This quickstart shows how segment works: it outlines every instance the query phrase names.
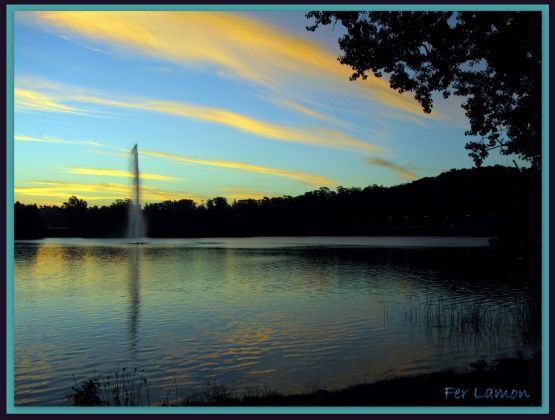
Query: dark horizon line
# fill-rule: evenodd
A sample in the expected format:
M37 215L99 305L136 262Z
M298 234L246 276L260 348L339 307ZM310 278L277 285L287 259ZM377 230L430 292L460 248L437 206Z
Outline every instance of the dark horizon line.
M506 165L497 164L485 166L466 168L452 168L439 173L438 175L424 177L409 181L387 186L375 184L369 184L365 186L351 186L347 187L339 185L333 189L327 186L323 186L295 195L284 194L269 196L265 195L261 198L247 197L249 198L232 199L223 195L217 195L200 201L190 198L184 197L177 199L170 199L157 201L143 200L143 204L157 204L167 202L178 202L182 200L189 200L193 202L197 205L202 205L209 201L218 198L225 198L229 203L253 200L258 202L265 199L282 198L296 198L312 192L326 190L336 192L341 188L348 190L353 190L358 189L362 191L367 188L375 188L390 189L418 183L428 179L436 179L441 176L448 173L455 172L474 171L487 170L493 168L503 168L520 172L525 172L531 169L526 167L516 168L511 165ZM59 205L55 204L37 204L37 202L32 202L17 200L13 204L19 203L23 205L54 207L62 206L65 201L62 201ZM133 202L131 198L126 197L124 198L115 198L110 204L96 205L92 205L97 207L110 206L114 204L118 201L126 201ZM70 194L66 200L72 197L80 197L76 194ZM92 197L90 199L94 200L96 198ZM85 201L89 204L87 200L83 199Z

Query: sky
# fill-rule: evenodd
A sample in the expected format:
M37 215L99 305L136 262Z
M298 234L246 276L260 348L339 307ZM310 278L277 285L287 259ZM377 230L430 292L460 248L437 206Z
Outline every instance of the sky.
M61 204L73 194L93 205L106 205L131 196L130 149L138 143L143 202L157 202L187 198L200 202L219 195L232 200L301 194L321 187L363 187L374 184L391 186L438 174L452 168L468 168L474 166L463 146L471 139L463 133L469 128L458 98L437 98L432 114L425 114L410 94L394 92L385 79L371 76L365 81L349 82L350 69L337 61L340 51L336 41L342 33L340 25L309 32L304 12L155 12L17 11L14 22L14 199L23 203ZM512 164L510 158L493 154L484 164Z

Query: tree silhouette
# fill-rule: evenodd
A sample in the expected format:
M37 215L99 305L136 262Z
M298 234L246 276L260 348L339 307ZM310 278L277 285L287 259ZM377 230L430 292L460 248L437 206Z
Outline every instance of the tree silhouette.
M68 200L68 201L63 203L62 208L64 210L66 210L76 212L81 212L86 211L88 204L85 200L81 200L75 196L71 196Z
M183 237L349 235L479 235L504 237L511 243L526 243L538 245L541 237L541 190L540 173L528 168L518 170L514 167L486 166L479 168L451 170L435 177L423 178L409 183L388 187L370 185L364 188L339 186L335 191L324 187L296 196L286 196L258 199L244 199L235 201L230 205L224 197L216 197L199 204L189 199L145 204L143 211L149 237ZM60 207L15 203L15 238L22 239L48 236L123 237L127 233L129 200L117 200L107 207L87 206L83 200L73 197Z
M65 201L61 208L62 213L67 223L67 227L77 234L82 235L88 224L86 218L87 214L88 204L86 201L80 199L75 196L71 196L66 203Z
M221 213L229 209L229 205L226 198L224 197L214 197L216 198L209 199L207 200L206 205L208 211Z
M314 31L321 25L342 23L347 32L338 41L343 54L338 58L341 63L351 66L354 71L350 80L365 79L370 71L377 77L388 76L391 88L400 92L411 91L426 113L431 112L433 104L432 94L439 91L446 98L452 95L464 97L465 101L462 106L469 120L470 128L465 134L480 136L480 140L467 143L470 156L479 167L492 149L498 149L501 154L508 155L515 154L530 162L533 168L539 169L541 162L541 12L334 12L309 12L306 17L315 19L315 23L306 29Z
M14 229L15 237L22 239L35 238L44 235L46 229L45 222L41 216L39 209L36 204L28 205L23 204L17 201L14 206Z

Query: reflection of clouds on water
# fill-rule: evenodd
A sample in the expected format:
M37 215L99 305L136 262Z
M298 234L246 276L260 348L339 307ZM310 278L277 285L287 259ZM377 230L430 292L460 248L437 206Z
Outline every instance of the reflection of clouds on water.
M38 389L49 385L50 381L56 376L57 370L48 355L63 350L52 344L45 344L43 345L36 344L27 346L20 346L16 345L14 349L15 357L15 362L18 368L15 371L15 380L14 382L16 394L31 395ZM33 399L28 397L28 403L25 398L17 403L21 404L33 404Z
M17 244L15 300L16 341L20 349L44 346L43 359L55 368L47 384L34 388L17 387L16 400L35 404L60 402L52 387L65 386L64 392L70 392L73 374L79 376L123 366L144 368L152 398L164 397L164 387L176 380L183 394L205 388L207 379L216 379L234 389L268 385L285 392L301 392L316 379L329 388L346 386L360 380L374 380L392 367L396 373L421 373L453 365L463 367L480 358L488 359L523 348L510 322L526 321L524 304L519 311L514 302L527 299L520 282L508 282L504 276L492 281L486 273L477 273L456 250L449 251L450 258L438 258L430 251L353 248L268 249L194 248L174 244L157 246L156 240L140 246L119 243L110 246L97 240L94 245L46 243L33 248L34 258L25 249L29 244ZM484 311L479 313L482 326L495 326L495 335L482 328L473 340L462 340L444 335L450 329L438 326L437 318L425 315L443 304L441 323L457 321L457 308L470 308L459 316L471 315L474 302L479 302ZM16 370L22 379L34 375L36 355L23 352L16 360Z

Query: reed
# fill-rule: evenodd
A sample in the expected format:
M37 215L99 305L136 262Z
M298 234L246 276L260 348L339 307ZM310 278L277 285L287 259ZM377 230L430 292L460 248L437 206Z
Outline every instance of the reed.
M439 341L451 345L467 345L473 342L477 343L481 340L495 345L505 340L533 343L539 341L541 330L541 320L539 304L535 299L528 299L506 305L499 306L482 303L448 302L442 297L430 299L416 304L411 303L408 307L403 307L404 319L414 327L424 328L429 339Z
M150 397L148 387L148 381L144 375L144 371L138 371L137 368L130 370L124 367L112 373L98 373L88 379L75 384L72 388L73 392L66 396L66 400L70 401L75 406L135 406L150 405Z

